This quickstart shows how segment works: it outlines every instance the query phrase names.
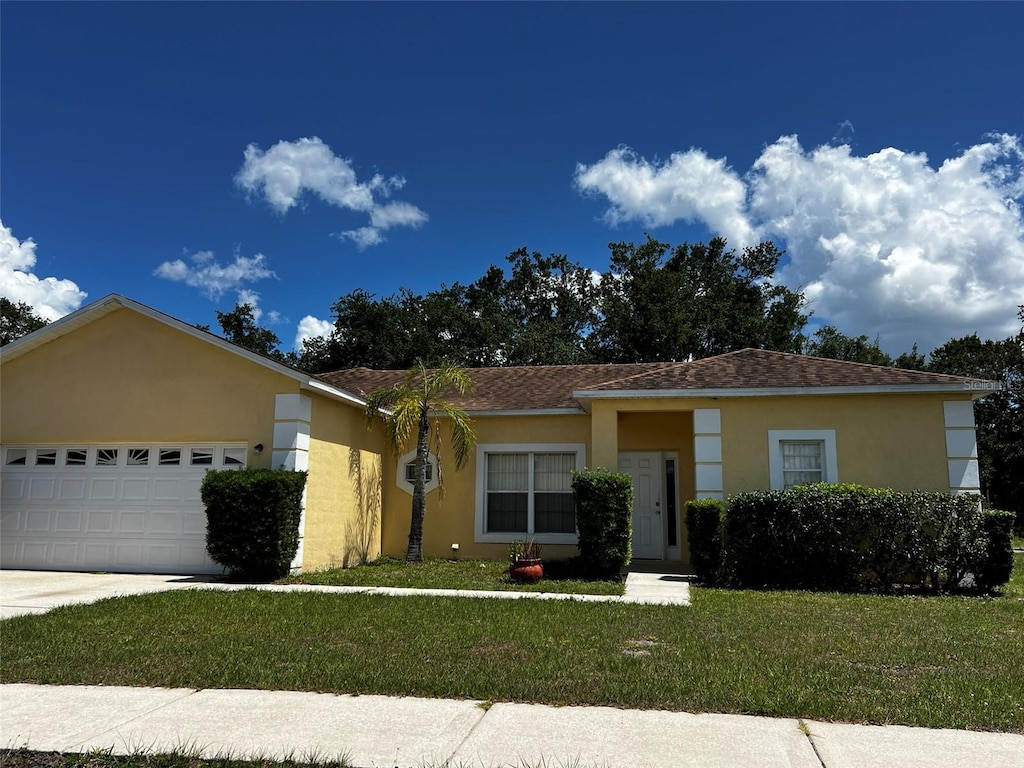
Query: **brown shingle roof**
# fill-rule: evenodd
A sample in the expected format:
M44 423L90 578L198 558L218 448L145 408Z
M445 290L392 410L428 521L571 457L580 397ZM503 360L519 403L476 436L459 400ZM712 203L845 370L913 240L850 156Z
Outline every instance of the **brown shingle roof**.
M467 410L508 410L562 408L579 408L572 392L609 379L652 371L670 364L653 362L653 364L537 366L477 368L467 370L476 387L474 393L463 397L451 396L450 401ZM395 384L405 380L405 371L357 368L322 374L318 377L328 383L363 397L374 389Z
M914 386L942 384L962 385L967 379L955 376L756 349L751 348L690 362L670 364L660 369L627 376L585 387L589 390L683 390L767 388Z
M580 407L573 393L668 391L692 391L734 389L777 389L843 387L905 387L909 389L938 385L960 387L972 380L961 377L753 349L746 349L692 362L479 368L468 371L475 384L475 393L462 397L451 397L452 402L467 410L526 410ZM318 379L362 397L376 388L396 384L404 379L405 371L356 368L319 375Z

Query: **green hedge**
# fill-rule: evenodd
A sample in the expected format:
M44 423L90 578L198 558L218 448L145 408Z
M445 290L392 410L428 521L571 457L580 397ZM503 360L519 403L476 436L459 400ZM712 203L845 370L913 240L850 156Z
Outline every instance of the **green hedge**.
M201 494L207 516L206 548L211 558L228 569L232 577L250 580L272 580L287 575L298 548L302 497L307 473L264 469L207 471L201 486Z
M1009 546L1009 518L1002 514L994 516L981 512L976 496L917 491L903 492L852 485L809 484L786 491L759 491L741 494L731 499L725 516L723 570L736 586L851 591L890 591L908 586L936 591L975 588L990 590L1007 582L1006 551Z
M632 482L630 475L622 473L614 473L604 469L574 471L572 484L574 496L579 541L578 545L580 560L586 571L601 578L618 577L631 558Z
M723 542L722 531L724 524L726 509L725 503L717 498L691 501L687 503L686 518L690 555L690 564L699 579L706 584L715 584L720 580L723 555Z
M1005 584L1009 581L1014 565L1014 556L1012 546L1012 539L1016 514L1012 511L998 510L986 510L983 514L983 525L986 539L984 560L978 567L976 577L980 589L988 591Z

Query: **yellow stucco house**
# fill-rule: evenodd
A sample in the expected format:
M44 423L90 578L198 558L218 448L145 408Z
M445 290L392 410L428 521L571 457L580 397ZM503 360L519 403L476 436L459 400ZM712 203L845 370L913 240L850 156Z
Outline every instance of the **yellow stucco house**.
M205 554L205 515L198 495L202 476L211 469L253 466L309 470L301 543L294 567L310 569L405 553L410 511L409 454L396 457L387 450L378 427L368 428L364 418L365 393L401 379L403 372L352 369L314 377L283 366L122 296L110 295L0 350L0 568L183 573L219 572ZM548 555L572 554L576 539L569 473L582 467L609 467L631 474L634 482L634 557L686 561L685 501L817 480L977 494L979 482L972 402L996 385L976 380L749 349L693 362L472 369L476 392L456 402L472 414L478 440L474 457L460 473L444 454L445 494L441 499L431 465L423 550L429 556L504 558L509 541L529 535L543 542Z

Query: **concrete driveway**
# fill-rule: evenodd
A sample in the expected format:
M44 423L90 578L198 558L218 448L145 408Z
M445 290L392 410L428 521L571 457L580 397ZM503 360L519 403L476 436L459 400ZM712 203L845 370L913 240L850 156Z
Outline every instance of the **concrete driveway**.
M90 603L104 598L153 592L192 587L214 581L217 577L170 575L91 573L2 570L0 574L0 619L21 615L43 613L57 606L78 603Z

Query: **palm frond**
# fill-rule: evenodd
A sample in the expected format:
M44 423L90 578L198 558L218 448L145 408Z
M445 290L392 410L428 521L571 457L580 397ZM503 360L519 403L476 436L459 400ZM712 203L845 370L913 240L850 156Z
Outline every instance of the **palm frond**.
M471 420L466 412L447 403L437 403L436 408L437 415L446 417L449 421L451 445L457 469L463 468L467 462L475 445L475 432Z
M367 425L370 426L378 419L384 418L386 412L391 410L394 404L402 396L402 388L395 386L378 388L370 393L366 398L365 414Z

